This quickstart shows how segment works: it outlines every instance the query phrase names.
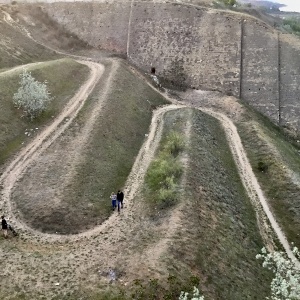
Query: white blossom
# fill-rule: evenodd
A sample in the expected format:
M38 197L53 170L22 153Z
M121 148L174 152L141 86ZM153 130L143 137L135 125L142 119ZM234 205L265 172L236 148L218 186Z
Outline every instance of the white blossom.
M51 100L50 94L47 87L46 81L42 83L37 81L32 77L31 73L24 69L20 77L21 78L20 82L20 86L18 90L13 97L13 102L16 107L23 109L26 115L33 119L46 109L47 105Z
M272 271L275 275L271 283L271 297L266 299L275 300L293 300L300 299L300 271L296 264L294 260L289 259L285 253L281 252L276 252L268 253L264 247L262 250L262 254L259 254L255 257L258 259L263 259L263 267L267 268ZM300 258L299 254L299 250L295 247L293 250L295 257Z
M194 286L193 293L191 296L192 297L188 297L190 294L186 292L184 292L182 291L179 297L179 300L204 300L204 297L200 295L199 290L195 287Z

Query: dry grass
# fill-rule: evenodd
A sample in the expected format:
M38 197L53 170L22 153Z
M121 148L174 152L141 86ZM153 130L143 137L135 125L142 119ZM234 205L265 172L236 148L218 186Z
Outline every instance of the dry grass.
M17 65L29 63L37 61L42 61L59 58L61 56L49 50L42 46L35 43L28 37L24 33L2 21L0 24L0 70L3 69L12 67ZM0 8L0 17L2 20L3 16L1 12L2 8Z
M241 182L222 129L216 120L200 112L194 112L193 118L191 142L189 153L189 162L183 200L184 201L182 229L177 233L177 240L173 245L169 253L169 272L182 280L188 280L188 276L194 276L200 280L200 288L207 299L264 299L268 294L270 279L270 274L264 270L256 260L255 255L259 252L263 245L255 219L253 208Z
M169 275L158 280L155 293L151 292L151 282L141 278L140 286L143 291L141 299L178 299L181 290L190 291L193 285L198 286L207 299L262 299L268 295L271 274L262 268L255 258L263 246L252 205L245 191L239 176L224 134L222 129L216 120L198 111L193 111L192 122L191 141L185 151L188 151L189 160L184 179L179 189L180 200L177 205L180 209L182 216L178 224L170 224L170 226L178 226L169 243L169 248L160 261L162 270ZM151 192L145 185L144 189L146 214L157 229L164 228L163 224L169 220L174 212L167 210L156 210L151 203ZM181 133L189 115L187 108L167 113L164 119L164 136L174 129ZM164 143L163 137L160 148L162 150ZM161 245L159 240L156 245ZM179 208L174 207L173 211Z
M298 248L300 245L300 208L299 204L300 200L300 144L292 141L277 127L264 117L257 113L253 109L249 109L243 120L237 124L242 140L253 169L277 219L287 236L289 243L293 242ZM259 166L263 164L266 166L266 170L262 170Z
M13 106L12 99L13 95L17 90L19 86L19 76L22 70L7 74L6 76L0 76L0 103L1 107L0 112L0 165L21 147L28 137L24 134L27 130L32 138L37 128L41 129L40 127L44 125L59 113L62 108L87 77L89 71L87 67L76 62L70 59L59 59L61 60L50 61L28 68L36 79L41 82L47 80L49 89L54 99L42 116L33 121L22 116L22 111L17 109Z
M81 40L73 33L66 30L66 28L54 20L44 11L39 3L31 3L23 4L19 3L19 4L11 7L11 15L27 28L31 33L31 35L39 41L55 49L67 50L68 52L91 49L91 47L85 42Z
M108 94L103 96L112 67L107 63L105 73L77 117L72 124L40 158L31 168L15 190L13 197L26 221L34 227L45 232L58 232L64 234L80 232L101 223L111 215L111 203L110 196L111 192L123 188L128 175L148 131L152 116L152 110L158 105L166 103L166 101L141 80L136 78L122 65L117 69L115 78L111 81ZM30 185L37 181L36 186L31 188L30 194L23 190L24 186ZM102 102L104 103L101 110L94 116L95 112ZM88 123L93 116L93 125L86 129ZM35 175L42 173L41 177Z

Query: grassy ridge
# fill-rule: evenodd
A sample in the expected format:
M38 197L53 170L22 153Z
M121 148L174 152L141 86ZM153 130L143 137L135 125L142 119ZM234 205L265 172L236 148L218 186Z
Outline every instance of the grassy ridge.
M279 128L272 124L266 117L262 116L250 108L242 121L237 124L238 130L255 174L264 192L279 223L282 227L287 236L289 242L294 242L297 247L300 247L300 205L299 207L300 199L300 151L300 145L290 142ZM292 170L289 177L288 168ZM260 168L263 164L264 169Z
M73 226L68 225L71 231L83 229L102 222L111 214L111 202L109 197L112 191L116 191L122 189L142 144L149 129L152 117L152 110L157 106L166 103L166 100L133 74L121 64L117 72L117 76L113 80L112 86L106 103L97 121L84 152L82 157L82 161L76 170L76 174L69 186L65 191L64 198L67 205L73 208L72 218L67 221L77 225ZM103 88L103 82L101 82L90 97L84 108L79 115L75 123L83 126L93 110L95 102L98 100L98 94ZM109 74L109 66L107 66L104 78ZM77 219L82 215L86 216L84 221Z
M163 120L164 124L162 136L155 158L148 168L143 189L143 193L147 205L153 213L158 212L156 209L161 210L175 205L180 198L180 180L183 173L183 165L180 160L180 156L184 150L186 139L184 135L185 126L188 119L188 109L178 109L180 110L170 111L166 113Z
M165 208L174 205L178 199L178 184L183 171L183 167L179 160L178 155L183 151L184 145L184 141L183 136L176 131L172 130L165 138L162 149L159 153L157 158L150 165L146 175L146 183L149 189L148 193L152 195L151 199L154 204L160 208Z
M189 166L188 166L184 201L186 201L186 205L183 211L184 215L183 229L177 234L177 242L173 244L170 261L170 272L175 273L177 278L184 278L184 276L193 275L200 279L200 288L207 299L264 299L269 293L270 274L260 266L255 257L263 245L257 225L254 211L240 179L223 131L220 124L213 118L195 110L192 120L192 130L191 143L189 149Z
M184 275L182 280L171 275L163 281L153 278L149 279L141 278L137 278L132 285L125 287L119 284L109 287L104 291L100 291L97 293L92 292L82 287L82 293L63 298L61 295L56 299L78 299L79 297L83 299L104 300L128 300L133 299L137 300L154 299L178 299L181 289L186 289L190 290L198 279L188 277L187 281ZM158 158L161 154L172 153L179 159L181 154L185 153L187 147L182 148L181 141L179 148L171 146L178 145L178 141L174 142L174 136L180 136L180 140L184 139L185 143L187 139L184 135L186 126L191 113L191 109L179 109L167 112L163 119L164 123L162 137L155 157ZM162 210L152 209L159 206L160 200L156 198L156 192L151 189L147 183L145 183L142 192L138 198L139 201L143 201L143 210L141 213L148 222L149 219L157 225L162 219ZM140 251L147 244L153 242L149 238L150 234L148 233L146 241L144 240L137 244L135 250ZM176 191L176 196L178 201L182 201L182 183L179 181ZM154 186L159 190L161 186L157 181ZM174 201L170 206L174 207L178 202ZM168 209L163 211L167 213ZM159 218L161 220L156 223ZM137 235L141 234L137 231ZM179 154L177 149L180 149ZM145 225L141 224L142 228Z
M49 89L54 99L51 103L46 111L43 115L32 122L26 118L21 118L22 112L14 107L12 101L13 94L18 90L20 78L18 77L22 70L7 74L4 76L0 76L0 165L12 154L19 149L23 142L27 140L24 133L26 129L33 129L41 126L58 114L62 108L82 83L86 80L89 73L88 67L78 63L71 59L60 59L39 64L28 69L38 81L43 81L47 80Z

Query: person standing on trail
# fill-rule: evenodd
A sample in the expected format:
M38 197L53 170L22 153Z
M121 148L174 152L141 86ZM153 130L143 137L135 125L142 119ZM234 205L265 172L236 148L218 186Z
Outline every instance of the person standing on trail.
M112 207L114 211L117 205L116 201L117 203L117 195L113 192L112 192L110 197L112 202Z
M118 208L119 213L120 211L120 205L122 209L123 207L123 203L124 195L122 191L118 190L117 194Z
M2 222L2 230L5 238L7 238L8 232L8 226L4 216L1 216Z

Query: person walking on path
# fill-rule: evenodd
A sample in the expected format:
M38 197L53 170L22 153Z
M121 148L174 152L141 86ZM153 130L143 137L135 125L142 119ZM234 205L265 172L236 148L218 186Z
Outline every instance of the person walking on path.
M2 222L1 221L2 225L2 230L5 238L7 238L8 232L7 228L8 229L7 221L6 221L4 216L1 216Z
M122 209L123 207L123 203L124 195L122 191L118 190L117 194L118 208L119 213L120 211L120 205Z
M112 207L114 211L117 205L116 201L117 203L117 195L113 192L112 192L110 197L112 202Z

